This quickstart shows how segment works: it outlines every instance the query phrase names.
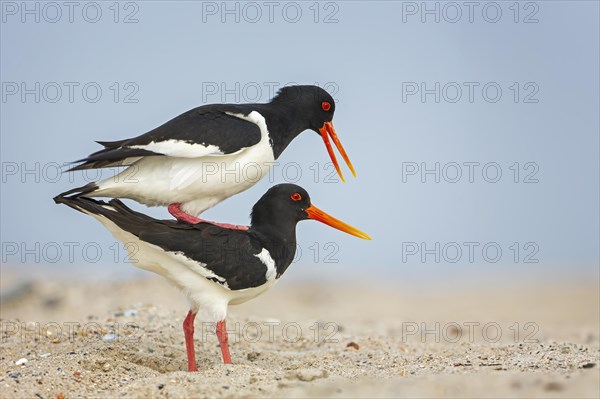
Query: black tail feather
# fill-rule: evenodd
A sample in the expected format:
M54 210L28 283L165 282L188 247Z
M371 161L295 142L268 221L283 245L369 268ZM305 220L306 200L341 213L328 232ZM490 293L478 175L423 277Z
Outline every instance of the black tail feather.
M126 140L110 141L94 141L97 143L105 147L106 148L116 148L121 146L130 139L124 139Z
M76 198L93 192L98 189L98 184L91 182L81 187L75 188L64 192L53 198L56 204L61 202L66 203L63 201L59 201L59 199L66 197L71 195L72 198Z
M139 237L146 231L156 231L156 229L163 229L167 233L175 229L193 230L199 228L198 225L192 225L171 220L159 220L151 217L140 212L135 211L126 206L123 202L117 199L112 199L108 202L84 197L74 196L57 196L54 199L57 204L64 204L80 212L103 216L110 220L122 229Z
M57 204L64 204L80 212L103 216L112 221L124 230L138 236L141 232L149 223L156 222L157 220L138 212L133 211L117 199L113 199L108 202L77 196L57 196L54 199Z
M123 147L108 147L91 154L86 158L74 162L77 163L82 163L69 169L67 172L90 169L110 167L113 166L129 166L121 164L128 158L133 158L157 155L163 155L148 150ZM103 143L108 145L114 143Z
M79 211L85 210L90 213L100 215L113 215L117 213L124 217L140 217L150 219L150 217L138 212L136 212L127 207L123 202L117 199L112 199L108 202L85 197L73 196L56 196L54 199L57 204L64 204ZM114 209L107 209L106 206Z

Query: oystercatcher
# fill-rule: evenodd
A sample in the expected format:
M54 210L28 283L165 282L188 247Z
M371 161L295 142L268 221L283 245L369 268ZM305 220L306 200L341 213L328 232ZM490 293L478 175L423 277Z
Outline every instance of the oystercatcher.
M203 319L215 323L224 363L231 363L225 322L228 306L245 302L263 293L281 277L293 260L296 248L296 225L300 220L313 219L363 239L371 239L368 235L334 218L312 205L308 193L301 187L291 184L280 184L269 189L252 208L250 228L245 231L225 228L208 223L190 224L172 220L158 220L132 210L116 199L104 202L78 196L58 196L53 200L95 217L118 239L125 243L135 266L161 275L183 291L192 305L183 324L189 371L197 371L193 343L194 319L199 311Z
M216 104L197 107L138 137L112 142L97 142L106 147L77 162L83 162L68 171L111 167L128 166L119 175L64 192L63 196L75 193L91 197L128 198L149 206L168 205L169 212L178 219L190 223L198 223L203 220L196 218L200 213L222 201L251 187L267 174L270 167L295 137L305 130L310 129L320 134L335 167L343 181L343 177L330 142L331 138L353 174L357 175L333 127L332 120L335 110L334 100L326 91L316 86L290 86L281 89L268 104ZM225 227L237 227L230 225L221 225Z

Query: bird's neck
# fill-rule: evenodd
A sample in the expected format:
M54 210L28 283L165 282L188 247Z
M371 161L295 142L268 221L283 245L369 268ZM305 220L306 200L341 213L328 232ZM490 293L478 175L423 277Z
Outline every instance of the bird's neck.
M259 111L265 118L272 144L275 159L277 159L292 141L301 133L308 128L307 124L302 115L297 115L298 111L298 107L293 104L281 103L275 108L266 103L264 108Z
M272 259L274 260L277 272L277 277L281 276L293 261L296 250L296 233L295 225L290 225L256 224L252 224L250 231L257 237L262 247L268 250Z

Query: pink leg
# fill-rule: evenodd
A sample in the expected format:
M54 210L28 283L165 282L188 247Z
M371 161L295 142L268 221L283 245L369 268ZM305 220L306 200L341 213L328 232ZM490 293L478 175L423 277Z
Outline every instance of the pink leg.
M173 203L168 206L168 212L178 220L191 224L205 223L209 223L217 226L229 229L238 230L248 230L248 226L237 225L207 221L188 214L183 211L180 203Z
M216 328L216 332L220 345L222 353L224 364L232 364L228 346L228 336L227 334L225 320L217 322Z
M188 372L198 371L196 364L195 358L195 354L193 338L194 330L194 321L196 313L190 310L187 315L183 323L183 327L186 345L187 354L188 360Z

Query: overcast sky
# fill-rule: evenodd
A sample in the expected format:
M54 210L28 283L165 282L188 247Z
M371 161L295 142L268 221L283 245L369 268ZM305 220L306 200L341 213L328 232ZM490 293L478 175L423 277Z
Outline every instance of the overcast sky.
M599 258L599 53L598 2L582 1L454 3L424 2L226 2L159 1L62 4L2 2L1 49L2 264L26 268L37 262L64 270L70 266L84 271L107 270L117 276L132 272L110 234L96 220L53 203L52 196L93 179L95 174L57 174L57 166L83 157L100 148L92 140L116 140L141 134L189 109L205 103L268 101L274 90L289 83L318 84L329 90L337 102L334 123L359 175L354 180L346 168L347 184L331 182L329 159L321 139L310 130L299 136L284 153L269 178L203 214L208 218L231 223L247 223L252 204L273 184L290 180L305 187L318 207L371 234L373 242L362 241L314 222L304 222L297 228L301 253L293 269L296 276L375 276L429 278L440 271L464 279L476 272L597 273ZM165 209L131 205L156 217L169 217Z

